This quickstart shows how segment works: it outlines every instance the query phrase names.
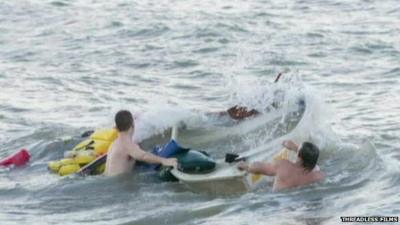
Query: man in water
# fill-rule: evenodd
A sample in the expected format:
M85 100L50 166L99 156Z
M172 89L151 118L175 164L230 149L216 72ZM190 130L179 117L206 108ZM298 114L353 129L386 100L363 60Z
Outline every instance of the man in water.
M115 115L115 119L116 127L119 131L119 135L117 139L113 142L112 146L108 153L106 163L105 175L112 176L129 172L133 170L136 160L156 164L161 164L167 166L177 167L177 158L162 158L150 153L146 152L140 148L137 144L133 142L132 138L134 131L134 123L132 115L129 111L121 110Z
M297 152L298 156L295 164L288 160L281 160L272 163L260 162L256 162L249 165L243 161L239 162L239 169L254 173L270 176L275 176L273 187L273 191L278 191L289 188L302 186L323 180L325 175L316 164L319 156L319 149L313 144L309 142L304 142L300 147L292 141L286 141L282 144L288 149Z

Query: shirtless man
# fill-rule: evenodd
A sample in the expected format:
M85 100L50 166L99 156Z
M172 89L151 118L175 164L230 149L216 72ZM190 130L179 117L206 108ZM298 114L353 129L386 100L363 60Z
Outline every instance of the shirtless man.
M292 141L285 141L283 144L287 149L298 152L297 162L293 163L287 160L281 160L272 163L256 162L250 165L243 161L239 162L238 169L249 171L247 172L261 174L269 176L275 176L273 187L273 191L278 191L289 188L302 186L323 180L325 176L323 172L321 172L316 164L319 156L319 150L315 145L309 142L304 142L300 147Z
M136 160L156 164L161 164L167 166L177 167L177 158L162 158L150 153L146 152L140 148L137 144L133 142L132 138L134 131L134 123L132 115L129 111L121 110L116 114L115 119L116 127L119 131L119 135L117 139L113 142L112 146L108 153L106 163L105 175L112 176L129 172L133 170Z

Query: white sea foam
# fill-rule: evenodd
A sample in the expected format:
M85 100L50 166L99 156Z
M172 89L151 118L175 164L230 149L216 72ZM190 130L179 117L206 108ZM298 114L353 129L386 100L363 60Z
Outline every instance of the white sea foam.
M233 105L239 105L256 109L264 115L256 119L247 119L243 122L234 123L225 128L215 121L215 117L210 117L204 112L195 111L185 106L173 104L164 101L152 100L144 110L136 114L134 139L139 142L156 134L160 134L175 125L183 123L192 130L198 130L195 137L186 137L187 141L197 142L201 140L205 143L216 142L228 137L228 141L235 138L240 140L235 142L235 148L244 149L253 149L265 145L278 138L292 139L298 142L311 141L317 144L322 150L337 139L330 126L331 110L322 94L317 90L303 81L300 75L284 74L278 83L272 83L262 79L256 80L245 80L241 79L229 81L226 90L231 92L229 101ZM305 110L302 117L299 121L304 104Z

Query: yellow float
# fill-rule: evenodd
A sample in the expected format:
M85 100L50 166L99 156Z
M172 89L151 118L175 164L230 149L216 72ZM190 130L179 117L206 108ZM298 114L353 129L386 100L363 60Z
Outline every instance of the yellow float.
M114 140L118 137L118 130L114 129L101 129L97 130L87 139L83 141L77 145L70 151L65 154L66 158L56 161L52 161L48 163L49 170L62 176L73 174L77 172L84 166L90 163L98 157L106 153ZM104 165L98 168L97 173L101 173L104 172Z

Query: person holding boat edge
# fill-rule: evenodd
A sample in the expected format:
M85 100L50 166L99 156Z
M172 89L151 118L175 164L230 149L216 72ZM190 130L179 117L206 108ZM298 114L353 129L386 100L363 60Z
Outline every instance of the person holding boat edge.
M119 132L119 136L113 143L108 153L106 162L105 175L112 176L130 172L133 170L136 160L154 164L161 164L165 166L177 167L177 158L162 158L155 155L147 152L141 149L137 144L133 142L132 138L134 131L134 121L132 115L129 111L125 110L121 110L115 115L115 119L116 127Z
M273 187L273 191L278 191L289 188L303 186L323 180L325 178L325 174L321 172L319 168L316 164L319 156L319 148L310 142L305 142L300 146L299 146L291 140L283 142L283 146L290 150L297 152L297 159L294 163L285 159L270 163L264 162L256 162L249 165L246 161L240 161L238 165L238 169L247 171L251 173L261 174L269 176L275 176Z

